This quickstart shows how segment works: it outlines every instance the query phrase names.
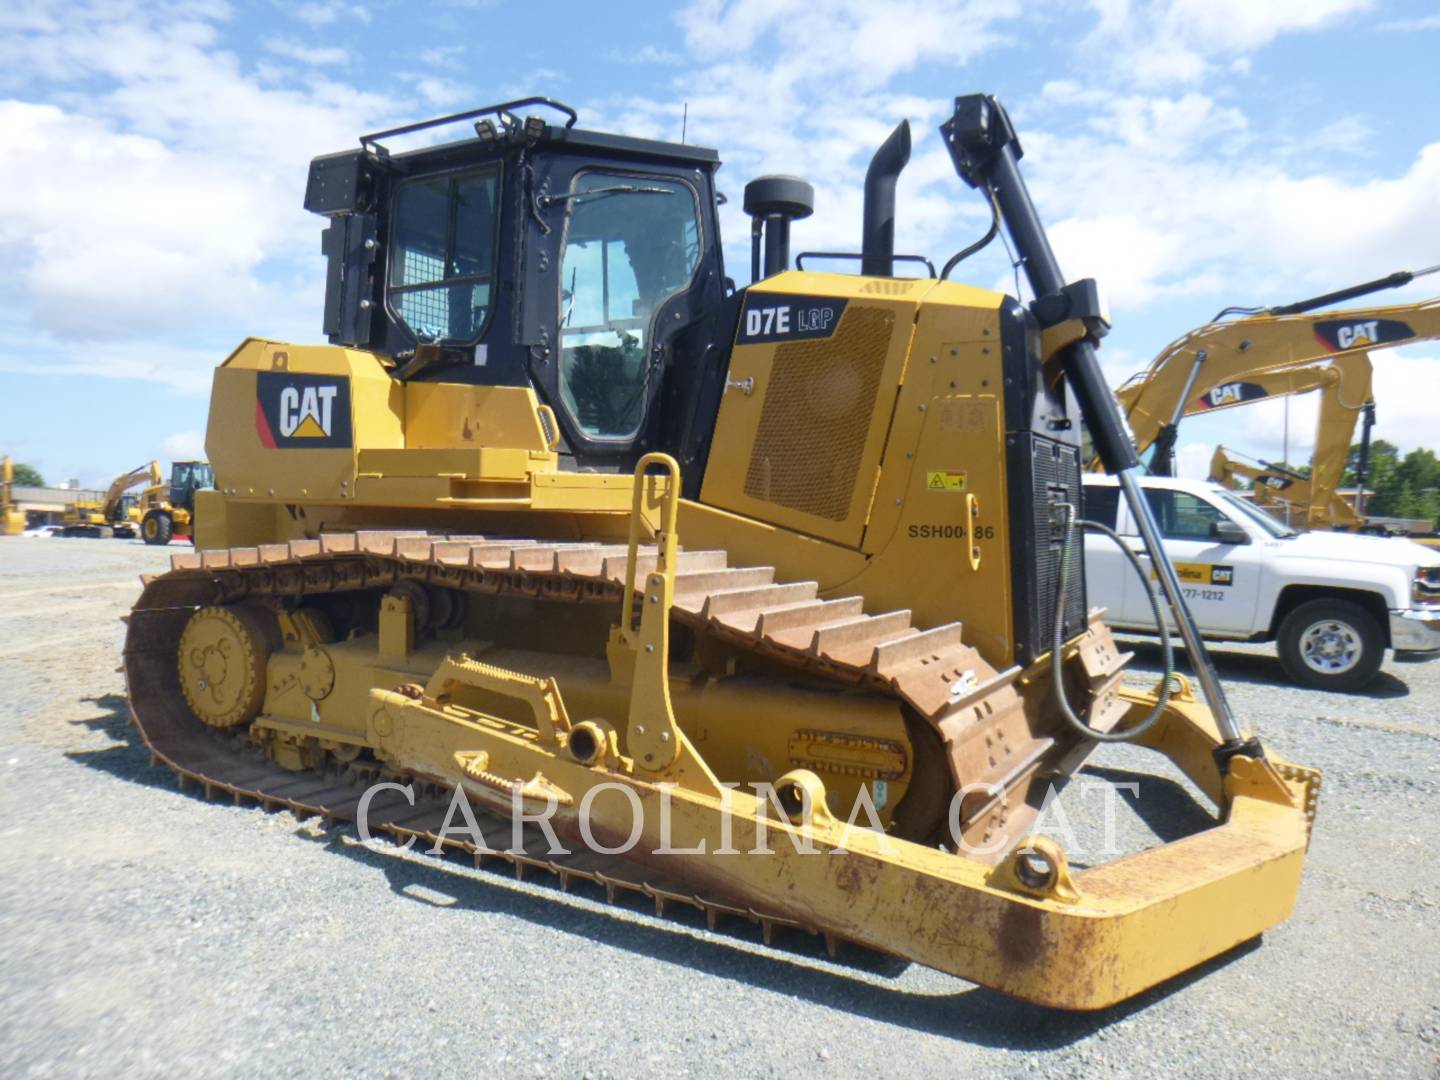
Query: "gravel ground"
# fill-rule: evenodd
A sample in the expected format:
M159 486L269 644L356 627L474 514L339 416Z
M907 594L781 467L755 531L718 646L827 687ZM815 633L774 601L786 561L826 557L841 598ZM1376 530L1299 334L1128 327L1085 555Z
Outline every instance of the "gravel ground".
M1325 770L1321 811L1296 914L1257 945L1246 946L1133 1002L1098 1015L1066 1015L1023 1005L948 976L861 953L832 964L808 937L768 950L750 932L717 933L450 862L360 846L346 830L325 834L288 816L206 802L152 767L123 715L119 618L138 593L137 573L162 569L168 554L131 541L0 539L0 664L7 690L0 713L0 1075L117 1075L883 1076L980 1075L1096 1076L1440 1073L1440 882L1433 855L1440 824L1440 664L1391 664L1365 696L1305 692L1288 685L1268 647L1219 647L1216 655L1237 707L1281 755ZM1142 783L1139 800L1120 814L1119 841L1135 849L1196 820L1196 810L1169 773ZM1140 750L1104 747L1092 758L1083 783L1127 781L1156 760ZM1156 647L1136 642L1136 672L1158 671ZM1073 807L1078 843L1095 839Z

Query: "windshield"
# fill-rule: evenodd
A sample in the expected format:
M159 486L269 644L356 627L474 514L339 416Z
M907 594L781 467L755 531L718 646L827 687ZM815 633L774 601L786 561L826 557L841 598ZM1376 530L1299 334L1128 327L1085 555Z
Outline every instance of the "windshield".
M1270 535L1277 538L1292 537L1298 535L1297 531L1287 527L1268 514L1228 491L1218 492L1230 508L1237 510L1258 524Z

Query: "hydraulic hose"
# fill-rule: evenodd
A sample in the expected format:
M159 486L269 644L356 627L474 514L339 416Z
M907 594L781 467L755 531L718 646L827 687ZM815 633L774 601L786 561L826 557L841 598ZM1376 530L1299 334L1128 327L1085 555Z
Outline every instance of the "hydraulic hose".
M1169 702L1174 671L1173 648L1158 594L1151 586L1137 555L1114 530L1098 522L1076 518L1073 505L1066 503L1062 505L1065 521L1051 654L1051 668L1055 695L1062 717L1070 727L1085 738L1100 742L1123 742L1135 739L1149 730L1159 719ZM1062 652L1066 594L1075 533L1086 529L1106 535L1119 547L1145 587L1161 642L1164 672L1156 705L1140 723L1115 732L1100 732L1086 724L1072 709L1064 688Z

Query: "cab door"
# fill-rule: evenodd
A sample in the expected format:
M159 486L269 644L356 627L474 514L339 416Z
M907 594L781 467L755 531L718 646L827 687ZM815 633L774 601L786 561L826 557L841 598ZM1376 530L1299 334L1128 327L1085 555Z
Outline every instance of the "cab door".
M1166 554L1174 565L1190 609L1204 633L1247 637L1253 630L1260 588L1261 546L1247 525L1234 519L1219 505L1192 491L1146 486L1145 493L1160 529ZM1132 588L1127 584L1123 623L1151 625L1154 619L1146 597L1138 582ZM1138 552L1141 545L1137 534L1131 542ZM1142 554L1142 563L1148 564L1148 557Z

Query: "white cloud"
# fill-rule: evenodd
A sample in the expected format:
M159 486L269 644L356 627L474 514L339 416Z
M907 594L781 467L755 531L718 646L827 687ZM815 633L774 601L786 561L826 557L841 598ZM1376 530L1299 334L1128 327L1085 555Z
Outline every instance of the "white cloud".
M340 2L336 0L322 0L322 2L312 2L289 6L289 13L297 19L313 27L326 27L346 19L367 24L371 21L371 11L363 5Z
M169 460L203 460L206 456L203 433L193 431L186 431L173 434L164 439L160 448L162 457Z
M1136 6L1123 0L1091 0L1101 21L1081 47L1088 56L1106 58L1112 76L1146 87L1199 82L1218 58L1236 58L1257 50L1286 33L1312 31L1331 26L1371 7L1374 0L1169 0Z
M1393 20L1380 24L1379 29L1387 31L1414 32L1419 31L1440 30L1440 14L1406 19Z
M637 48L613 49L607 54L609 59L615 62L629 64L652 64L670 66L680 65L685 59L677 52L657 47L651 43Z
M1021 0L908 0L880 5L857 0L820 4L798 0L699 0L677 15L692 64L672 81L674 94L605 99L586 109L586 124L643 136L678 139L687 102L689 142L721 148L727 165L721 180L731 200L722 213L722 232L731 240L728 262L749 265L743 242L749 231L738 190L747 179L770 172L802 175L816 186L816 212L795 231L797 249L857 251L859 245L862 180L870 157L901 117L913 124L914 147L911 164L900 179L897 251L936 253L937 237L964 233L966 241L984 231L986 215L982 201L965 197L935 132L950 102L894 91L888 84L926 62L958 69L983 54L1007 45L1011 26L1020 31ZM964 86L963 75L949 80Z
M350 57L345 49L337 47L308 47L292 41L281 39L274 39L266 42L265 48L271 53L309 65L334 65L347 63Z
M0 278L15 278L36 328L85 341L159 332L226 305L250 307L265 290L252 275L268 242L276 239L271 228L229 227L228 221L263 222L270 218L261 202L265 191L221 164L178 154L151 137L117 134L95 119L70 115L55 106L0 101L0 137L29 163L0 188L0 267Z
M1269 140L1261 153L1248 117L1197 92L1174 97L1125 94L1056 81L1016 111L1027 148L1027 173L1067 274L1097 276L1119 309L1134 308L1160 299L1215 294L1225 303L1280 302L1402 268L1430 263L1440 246L1440 141L1419 149L1410 165L1388 176L1339 176L1324 172L1303 152ZM1316 135L1328 146L1362 145L1369 131L1362 121L1341 117Z
M21 80L31 99L49 90L50 103L0 98L0 138L27 162L0 186L0 320L11 330L0 349L0 364L11 369L38 361L47 369L155 379L188 388L208 386L210 368L244 332L297 330L308 340L318 336L318 295L324 263L315 255L320 221L300 208L307 163L314 154L353 144L356 133L396 114L391 99L321 77L309 69L267 83L218 45L219 6L121 3L92 5L31 4L31 30L15 34L4 80ZM63 29L51 29L37 15L64 11Z
M466 51L466 46L458 45L439 46L422 51L419 55L420 62L428 67L455 67L459 65Z
M453 80L439 76L411 73L398 76L409 83L415 92L427 105L438 108L445 108L458 105L469 98L469 92L466 87Z
M1373 395L1376 402L1376 422L1372 437L1395 443L1403 452L1420 447L1435 448L1437 443L1434 395L1440 388L1440 354L1433 343L1373 352Z

